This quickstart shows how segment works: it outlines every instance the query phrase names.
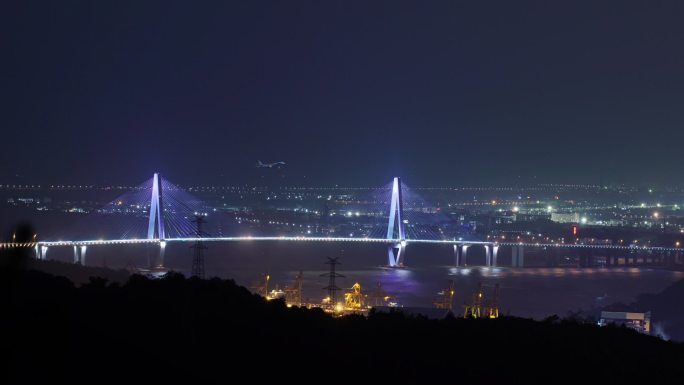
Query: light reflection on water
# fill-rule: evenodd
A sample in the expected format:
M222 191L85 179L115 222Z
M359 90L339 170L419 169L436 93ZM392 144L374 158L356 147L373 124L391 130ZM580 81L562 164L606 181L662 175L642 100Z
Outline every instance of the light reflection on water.
M381 283L384 291L395 296L396 301L406 306L431 307L437 293L447 288L449 280L453 280L456 292L455 305L458 310L470 298L480 282L486 285L500 284L500 306L503 313L524 317L543 318L552 314L564 316L570 311L608 305L617 302L633 302L639 294L660 292L675 281L684 278L684 273L650 268L627 267L593 268L557 267L553 268L463 267L456 268L447 264L453 259L448 250L411 248L407 261L410 266L404 270L379 267L386 252L383 247L346 246L343 253L338 246L319 247L275 244L268 247L242 244L220 250L213 246L207 257L207 271L216 276L235 279L237 283L251 288L266 271L271 275L271 289L278 285L281 289L291 283L301 269L304 275L303 297L311 301L319 301L327 294L322 288L328 284L325 256L341 256L338 272L346 277L337 279L337 286L346 289L359 281L366 293L375 290L377 283ZM181 248L175 258L172 251L169 260L171 267L186 272L190 261L187 250Z
M486 285L500 284L500 303L502 312L522 317L543 318L551 314L566 315L571 311L607 305L618 302L630 303L640 294L659 292L674 281L684 278L684 272L639 268L584 269L576 268L491 268L480 267L458 268L444 266L426 266L417 268L397 269L375 268L339 270L346 277L337 279L337 286L348 289L355 282L360 282L366 292L374 290L378 281L385 291L397 297L396 301L406 306L431 307L437 292L446 289L449 280L454 280L456 293L455 304L458 310L471 296L480 282ZM326 294L322 288L328 284L325 270L304 271L304 297L315 302ZM297 271L270 271L283 288L296 275ZM249 286L258 276L257 272L232 272L237 282Z

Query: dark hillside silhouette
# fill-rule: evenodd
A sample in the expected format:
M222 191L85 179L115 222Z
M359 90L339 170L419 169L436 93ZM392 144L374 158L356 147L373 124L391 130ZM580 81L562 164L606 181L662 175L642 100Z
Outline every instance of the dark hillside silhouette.
M577 322L551 318L545 322L514 318L483 320L409 318L401 314L373 314L369 317L352 316L335 319L316 309L287 308L281 301L267 301L229 280L213 279L209 280L187 279L177 273L157 281L134 275L124 284L110 283L98 277L77 288L69 279L41 272L3 268L0 274L0 302L3 357L2 383L235 383L237 378L251 378L254 383L294 381L308 383L332 382L433 383L440 378L452 378L451 383L594 383L599 381L665 383L676 383L684 378L684 346L615 327L600 328Z

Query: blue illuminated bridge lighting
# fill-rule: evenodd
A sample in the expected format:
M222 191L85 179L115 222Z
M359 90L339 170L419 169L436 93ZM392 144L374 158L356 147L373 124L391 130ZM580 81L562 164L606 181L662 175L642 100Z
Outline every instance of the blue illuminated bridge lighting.
M680 252L681 248L676 247L604 245L595 245L552 243L497 242L454 239L422 239L406 225L412 219L405 216L404 206L407 192L402 190L401 178L394 178L389 187L382 190L390 194L379 200L390 206L382 211L388 212L388 224L375 236L324 237L318 236L211 236L196 233L191 223L193 217L207 209L200 201L183 190L165 180L157 173L152 178L125 195L105 206L100 212L107 213L125 213L128 207L138 207L137 213L146 212L144 230L145 236L133 228L123 231L123 236L111 237L115 239L67 240L45 241L20 243L12 242L0 243L0 249L17 248L34 248L37 259L46 259L49 248L58 247L72 247L74 251L74 262L83 264L88 247L106 245L156 245L160 251L155 266L164 266L164 251L167 245L175 243L212 242L303 242L316 243L345 242L382 244L387 246L387 267L400 267L404 265L405 249L409 244L440 244L453 246L457 266L465 264L467 251L470 246L479 246L485 249L485 266L496 266L498 250L501 246L512 248L521 267L525 247L563 249L628 251L636 253L651 252L665 253ZM88 225L92 228L98 223ZM137 239L133 234L140 234Z

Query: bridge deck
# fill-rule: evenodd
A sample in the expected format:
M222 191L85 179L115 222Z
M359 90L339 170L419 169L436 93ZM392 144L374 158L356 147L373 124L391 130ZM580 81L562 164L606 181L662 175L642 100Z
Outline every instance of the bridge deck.
M328 237L291 237L281 236L277 237L269 236L260 237L242 236L240 237L209 237L197 238L193 237L183 238L151 239L121 239L73 241L69 240L32 242L26 243L0 243L0 248L10 248L43 246L48 247L71 246L120 245L133 244L158 244L162 242L169 243L187 243L196 242L199 238L204 242L248 242L271 241L304 242L346 242L392 244L402 243L407 244L430 244L465 245L506 246L510 247L517 246L537 248L569 248L644 251L679 251L683 249L673 247L645 246L641 247L612 245L594 245L551 243L528 243L452 240L396 239L374 238Z

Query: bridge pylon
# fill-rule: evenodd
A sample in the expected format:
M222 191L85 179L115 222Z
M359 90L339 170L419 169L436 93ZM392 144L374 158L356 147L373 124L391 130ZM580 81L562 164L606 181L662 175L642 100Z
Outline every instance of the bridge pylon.
M161 175L154 173L150 209L149 215L148 232L147 239L158 239L162 240L165 238L164 227L164 216L162 202L162 190Z
M153 267L164 267L164 257L166 242L164 241L165 237L164 219L162 178L160 174L155 173L153 179L149 217L147 238L152 240L159 239L160 243L159 256L157 260L151 263Z
M393 267L403 267L404 253L406 244L404 223L403 218L403 203L402 196L401 181L399 177L395 177L392 186L392 193L390 206L389 221L386 239L398 241L388 246L388 266Z

